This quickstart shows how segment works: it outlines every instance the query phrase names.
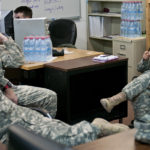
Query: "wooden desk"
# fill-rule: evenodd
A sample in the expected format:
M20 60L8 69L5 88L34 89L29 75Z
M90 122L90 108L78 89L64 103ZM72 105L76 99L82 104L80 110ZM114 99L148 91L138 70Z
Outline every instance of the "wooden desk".
M96 117L100 117L104 118L108 120L120 119L127 116L127 101L114 108L111 113L107 113L102 107L99 102L100 98L107 97L111 96L119 92L127 83L127 59L120 58L120 59L105 63L101 63L92 61L93 56L87 56L89 57L84 57L76 59L69 60L45 64L45 84L46 88L53 90L57 93L58 101L58 109L56 118L64 121L70 124L73 124L82 120L86 120L91 121Z
M83 57L98 55L103 54L103 52L98 52L94 51L84 50L72 48L64 48L68 51L73 53L69 54L67 54L63 56L60 56L53 60L52 62L56 62L61 61L70 60ZM31 70L35 69L44 68L45 64L50 63L48 62L44 63L42 62L39 62L35 63L25 64L21 66L21 69L26 70ZM61 48L57 49L60 50L60 49Z
M140 142L135 141L134 134L135 136L136 129L129 129L129 131L124 132L116 134L106 137L96 140L95 141L84 144L74 147L75 150L148 150L150 149L150 145L140 143Z

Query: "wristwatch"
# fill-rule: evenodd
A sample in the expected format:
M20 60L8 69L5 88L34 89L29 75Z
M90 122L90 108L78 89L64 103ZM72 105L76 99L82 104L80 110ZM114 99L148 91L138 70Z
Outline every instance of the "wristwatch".
M13 85L9 82L4 86L3 90L4 92L7 88L11 88L12 86Z

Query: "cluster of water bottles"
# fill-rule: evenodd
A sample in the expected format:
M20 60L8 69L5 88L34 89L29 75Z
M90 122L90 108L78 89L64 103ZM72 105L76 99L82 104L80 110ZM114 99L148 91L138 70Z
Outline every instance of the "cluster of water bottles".
M122 3L121 10L121 19L122 19L120 27L120 35L126 37L132 37L132 38L141 36L142 35L141 22L143 15L143 8L142 1L125 1Z
M51 40L49 36L26 36L28 37L24 37L23 45L23 49L26 63L27 62L44 62L50 60L52 57L52 44Z

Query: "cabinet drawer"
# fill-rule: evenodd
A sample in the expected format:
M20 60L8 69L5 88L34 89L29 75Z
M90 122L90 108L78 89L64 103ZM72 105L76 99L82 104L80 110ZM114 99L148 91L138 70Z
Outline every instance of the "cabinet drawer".
M114 55L123 56L128 58L128 65L131 66L133 65L133 62L131 58L134 58L131 56L133 56L132 52L133 54L133 47L132 43L128 42L114 41L113 42L113 53Z

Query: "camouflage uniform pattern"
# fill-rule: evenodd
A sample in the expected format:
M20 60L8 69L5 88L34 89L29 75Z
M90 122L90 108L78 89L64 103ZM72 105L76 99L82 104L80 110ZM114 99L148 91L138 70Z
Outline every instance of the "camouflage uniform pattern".
M24 60L23 59L23 54L21 50L14 42L10 37L9 40L5 42L4 41L4 45L1 45L0 48L0 86L3 87L7 84L8 81L4 76L5 71L1 68L6 67L19 67L22 63L23 65Z
M18 104L22 106L30 107L34 107L43 108L47 110L50 114L53 119L56 115L57 107L57 98L56 93L50 90L43 88L36 87L23 85L18 85L20 86L13 86L13 89L18 98Z
M0 136L1 142L6 143L7 141L7 130L10 125L16 124L21 125L27 129L34 132L47 138L52 139L60 143L71 146L76 145L87 142L97 139L100 134L100 129L97 127L85 121L79 123L71 126L61 121L55 119L51 119L47 118L35 111L27 107L30 106L36 106L41 107L47 109L52 117L55 117L56 112L57 108L57 98L56 93L47 89L39 88L30 86L21 85L17 86L12 86L14 91L18 97L18 104L28 106L24 107L17 105L7 98L1 90L0 91ZM23 62L23 55L21 49L14 43L12 39L10 39L4 43L4 46L0 46L1 53L0 56L0 79L1 87L4 87L8 81L4 76L4 72L3 67L19 67Z
M131 101L133 105L135 117L134 125L138 130L135 136L136 140L146 143L149 143L150 145L150 60L144 60L142 59L138 65L137 70L143 73L124 87L122 91L126 93L127 99Z

